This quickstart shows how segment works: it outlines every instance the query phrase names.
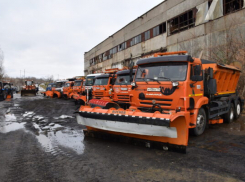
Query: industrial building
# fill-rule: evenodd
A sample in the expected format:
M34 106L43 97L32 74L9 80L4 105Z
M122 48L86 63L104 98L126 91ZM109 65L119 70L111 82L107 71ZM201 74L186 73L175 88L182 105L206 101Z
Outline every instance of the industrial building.
M85 75L92 73L97 73L109 68L121 68L128 65L131 60L135 62L142 57L146 57L156 52L176 51L187 50L190 55L197 57L200 55L204 58L207 58L210 54L209 49L220 44L225 44L228 35L227 31L234 27L238 31L245 32L245 0L165 0L150 10L128 24L84 54L84 71Z

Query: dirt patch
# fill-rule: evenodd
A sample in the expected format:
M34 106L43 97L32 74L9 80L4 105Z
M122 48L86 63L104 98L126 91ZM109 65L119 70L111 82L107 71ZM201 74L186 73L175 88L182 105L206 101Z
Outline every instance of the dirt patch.
M234 123L228 124L223 124L211 126L202 136L196 137L191 136L187 150L187 154L182 154L160 150L150 149L121 142L87 137L84 137L82 130L84 126L78 125L74 113L77 107L71 100L53 99L49 99L39 96L35 97L21 98L15 95L13 100L0 102L0 177L1 181L245 181L245 167L244 116Z

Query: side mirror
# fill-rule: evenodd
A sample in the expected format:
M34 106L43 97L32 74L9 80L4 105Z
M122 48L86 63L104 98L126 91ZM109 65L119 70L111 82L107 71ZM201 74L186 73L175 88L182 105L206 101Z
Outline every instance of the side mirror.
M134 65L134 62L132 60L129 65L129 69L133 69Z
M200 75L201 73L201 66L200 65L196 65L195 67L194 65L194 75Z
M193 68L192 75L191 76L191 80L194 81L202 81L203 79L202 75L201 77L201 73L202 69L201 71L201 65L195 65Z

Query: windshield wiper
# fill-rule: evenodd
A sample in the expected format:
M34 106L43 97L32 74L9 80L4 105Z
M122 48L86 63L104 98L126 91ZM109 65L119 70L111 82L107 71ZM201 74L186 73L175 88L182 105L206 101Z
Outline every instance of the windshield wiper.
M143 72L143 71L139 66L138 68L141 72L142 74ZM144 79L146 78L140 78L143 79L148 85L148 82Z
M161 84L157 79L151 78L146 78L154 81L156 81L160 84Z
M157 77L159 78L168 79L166 80L172 81L170 78L166 77Z

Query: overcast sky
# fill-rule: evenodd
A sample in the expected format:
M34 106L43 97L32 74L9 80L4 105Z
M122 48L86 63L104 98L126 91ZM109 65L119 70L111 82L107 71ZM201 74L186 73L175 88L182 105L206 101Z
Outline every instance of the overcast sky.
M84 52L88 51L102 41L133 20L164 0L125 0L121 1L117 0L30 0L0 0L0 47L4 53L4 62L5 72L12 77L20 77L20 71L22 76L25 69L25 76L46 77L52 75L56 78L65 78L74 76L83 75L83 70Z

